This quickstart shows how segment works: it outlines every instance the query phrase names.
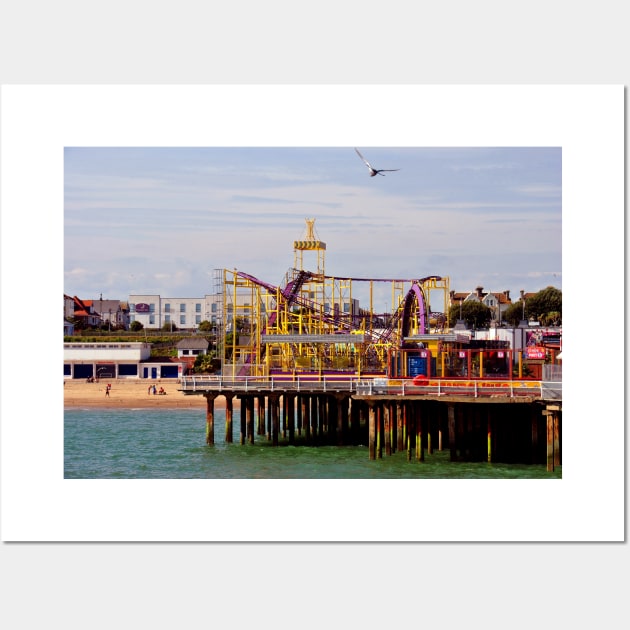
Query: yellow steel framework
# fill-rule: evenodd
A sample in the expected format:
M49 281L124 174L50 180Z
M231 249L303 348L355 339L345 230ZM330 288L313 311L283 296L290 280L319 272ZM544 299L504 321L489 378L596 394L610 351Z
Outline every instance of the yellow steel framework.
M389 349L402 346L403 337L437 330L438 320L444 331L443 320L430 311L432 292L443 291L444 305L442 312L446 313L449 296L449 279L434 276L420 280L375 280L331 277L325 274L325 245L314 233L314 219L307 219L307 232L305 238L294 242L294 267L288 270L279 286L272 285L246 273L223 269L223 328L225 339L222 349L223 374L227 376L265 376L280 372L293 375L307 372L321 375L332 372L385 374ZM374 309L374 283L390 283L391 303L384 313ZM353 295L353 282L369 283L369 307L363 309ZM316 271L308 271L309 262Z

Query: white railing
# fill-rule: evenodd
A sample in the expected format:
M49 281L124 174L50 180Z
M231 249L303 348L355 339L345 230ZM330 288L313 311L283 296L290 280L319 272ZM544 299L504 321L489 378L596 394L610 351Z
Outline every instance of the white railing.
M543 397L543 391L542 382L529 380L525 381L514 380L482 379L456 381L451 379L428 379L425 384L414 385L412 380L406 379L365 379L359 382L356 393L360 395L376 395L380 394L405 396L409 395L452 396L464 396L473 398L486 397L506 397L513 398L518 396Z
M224 391L251 392L263 391L280 392L286 391L331 392L348 392L352 393L356 391L358 379L354 377L324 376L320 378L312 377L296 376L295 378L258 376L228 377L214 376L190 376L181 378L181 389L185 392Z
M477 397L509 397L527 396L544 399L562 400L562 381L478 379L473 380L431 379L420 385L414 385L411 379L398 379L376 378L359 379L355 377L333 376L295 376L294 378L273 376L229 377L201 375L182 377L180 389L186 393L202 393L206 391L221 392L314 392L347 392L353 394L368 396L375 395L422 395L451 397L456 396Z

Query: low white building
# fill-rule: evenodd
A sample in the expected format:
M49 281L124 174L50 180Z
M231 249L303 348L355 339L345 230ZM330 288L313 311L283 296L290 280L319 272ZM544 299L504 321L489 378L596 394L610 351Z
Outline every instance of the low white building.
M96 343L64 343L64 378L75 379L100 378L137 378L143 376L141 367L142 363L149 360L151 353L151 347L150 343L132 342L100 342Z

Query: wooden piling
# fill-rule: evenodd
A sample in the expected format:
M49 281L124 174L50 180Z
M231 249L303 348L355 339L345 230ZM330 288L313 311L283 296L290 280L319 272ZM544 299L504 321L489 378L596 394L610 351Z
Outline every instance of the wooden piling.
M411 403L406 402L402 404L402 444L406 447L408 443L407 439L409 432L409 428L408 423L410 411L409 411Z
M271 430L273 423L273 417L272 419L273 412L271 404L271 398L267 402L267 419L265 427L265 433L268 442L271 442Z
M415 419L416 447L416 461L424 461L423 429L424 417L424 410L419 402L416 407Z
M397 440L397 415L396 408L397 406L395 402L389 403L390 416L391 452L394 453L396 452Z
M465 429L462 427L462 441L465 445L465 457L470 458L474 451L473 447L474 425L475 410L460 405L459 409L462 415L466 418Z
M376 411L374 403L368 403L368 420L369 426L368 433L369 455L370 460L376 460Z
M403 451L404 445L403 417L403 404L397 401L396 406L396 449L399 451Z
M559 466L561 461L560 448L560 418L559 414L561 407L556 404L551 405L547 405L546 409L543 413L547 421L547 471L554 471L556 466Z
M383 433L382 407L381 405L376 405L376 459L382 459L382 431Z
M311 439L313 443L318 444L318 399L317 395L310 395L310 410L311 432Z
M438 429L437 427L438 439L438 451L442 452L443 448L443 417L442 408L440 405L437 421Z
M324 437L328 431L328 401L326 395L317 395L318 416L319 420L318 425L318 440L320 443L324 442Z
M302 431L302 408L303 410L302 401L302 397L299 393L296 397L296 425L297 435L300 436Z
M257 434L261 436L265 434L265 396L257 396Z
M554 472L554 431L553 412L546 411L547 431L547 472Z
M492 415L491 410L492 409L488 408L487 413L487 461L492 463Z
M426 432L427 452L429 455L433 455L432 437L433 419L433 414L434 406L431 402L427 406L428 413L426 419Z
M279 409L280 405L279 400L279 395L274 395L269 397L269 405L271 409L272 421L271 440L273 446L278 446L279 441L280 417L279 419L280 413Z
M245 444L246 434L246 397L241 397L240 400L241 404L240 405L240 445Z
M253 396L249 396L245 398L246 408L246 428L247 440L249 444L254 444L254 430L255 400Z
M456 425L455 408L453 404L448 404L448 427L449 437L450 457L450 461L454 461L457 459L456 446Z
M390 414L390 409L389 404L383 404L383 415L384 431L385 453L388 457L392 454L391 443L391 437Z
M553 427L554 437L554 467L559 466L560 464L560 457L561 453L560 448L560 417L558 412L554 410L553 415L553 421L554 429Z
M214 445L214 401L216 396L212 394L204 394L206 398L206 445Z
M350 400L350 429L351 437L350 435L351 443L354 445L361 443L361 427L366 425L368 423L362 421L365 416L365 404L356 400Z
M302 424L304 430L305 440L306 444L310 444L311 440L310 421L310 402L308 396L305 395L301 396Z
M342 432L342 444L347 445L345 444L351 443L350 427L351 423L351 400L348 395L344 395L341 399L337 401L338 406L341 407L342 419L341 418Z
M289 394L287 402L288 426L288 440L290 445L293 445L295 442L295 396Z
M343 445L345 443L344 410L344 406L343 401L340 397L336 396L335 401L336 418L335 435L336 444L339 446Z
M531 414L531 463L534 464L539 461L538 434L539 413L537 413L535 409L532 409Z
M281 396L281 406L282 410L281 417L281 428L283 439L286 439L287 435L288 424L287 417L288 412L287 409L287 397L286 393Z
M225 443L233 443L233 399L234 395L230 393L227 394L225 394L226 407L225 414Z

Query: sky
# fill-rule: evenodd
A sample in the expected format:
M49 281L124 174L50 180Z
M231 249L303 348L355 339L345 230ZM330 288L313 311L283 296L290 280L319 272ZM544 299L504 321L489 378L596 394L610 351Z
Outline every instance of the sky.
M127 299L130 294L157 294L163 297L199 297L213 292L213 269L238 269L270 284L279 284L294 262L293 243L306 235L306 218L315 218L315 235L326 243L325 268L327 275L357 278L413 279L433 275L450 277L450 290L469 292L480 286L486 291L508 291L515 300L521 289L532 293L551 285L562 290L562 149L558 147L358 147L362 155L377 169L400 169L373 177L352 146L335 147L146 147L66 147L64 151L64 293L87 299ZM361 298L368 283L353 283L353 293ZM305 256L304 267L314 269L316 259Z

